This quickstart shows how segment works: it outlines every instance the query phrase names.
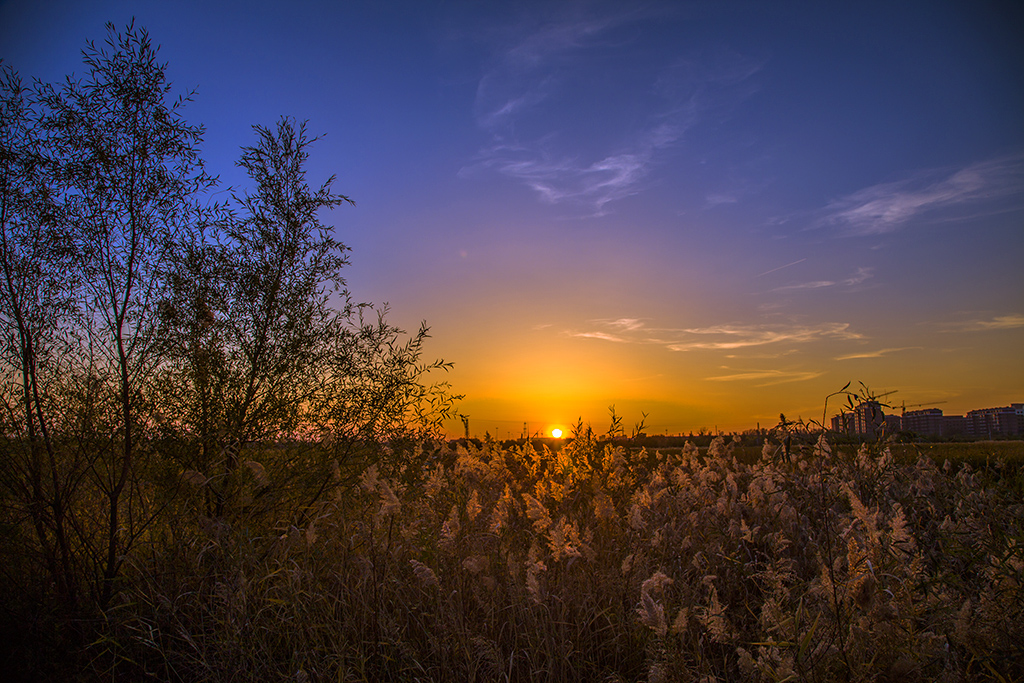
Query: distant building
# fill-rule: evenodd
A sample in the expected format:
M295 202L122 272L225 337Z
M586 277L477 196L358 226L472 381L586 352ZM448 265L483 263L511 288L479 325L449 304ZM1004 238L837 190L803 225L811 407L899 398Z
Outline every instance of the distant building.
M957 415L944 415L942 418L942 429L941 436L948 437L966 435L968 432L968 421L965 416Z
M885 416L880 403L872 400L863 402L854 408L852 412L844 413L834 416L831 420L831 427L833 432L870 439L877 439L883 432L890 433L901 431L901 421L899 416Z
M832 432L847 435L852 435L854 432L854 413L842 413L832 418L831 423Z
M921 436L941 436L945 433L943 429L944 423L944 417L941 409L931 409L915 410L905 412L902 417L903 429Z
M881 404L877 401L871 400L860 403L854 410L852 414L853 418L852 434L869 439L877 439L886 423Z
M869 439L876 439L884 432L890 434L901 431L909 431L921 436L940 436L944 437L965 436L980 439L1024 435L1024 403L1014 403L1009 406L972 410L966 416L946 415L938 408L905 411L902 416L884 414L881 403L871 400L860 403L852 412L838 414L831 419L832 432Z
M989 408L969 411L966 416L968 434L976 438L991 438L995 436L1008 436L1024 434L1024 404L1013 404L1005 407Z

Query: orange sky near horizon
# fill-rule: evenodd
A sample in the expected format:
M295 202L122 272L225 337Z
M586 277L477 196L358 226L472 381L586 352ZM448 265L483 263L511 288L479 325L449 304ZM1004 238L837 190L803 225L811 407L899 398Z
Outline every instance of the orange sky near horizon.
M948 415L1024 401L1024 371L1016 360L1024 343L1018 321L976 321L941 330L929 325L899 337L898 346L882 347L872 339L856 338L766 342L738 348L674 350L647 340L611 340L582 336L554 325L532 326L528 321L505 318L495 321L500 330L479 340L452 320L449 334L443 322L435 327L428 349L456 363L447 378L457 392L465 394L456 411L470 417L471 436L519 437L524 429L545 435L555 426L567 432L579 418L601 432L608 427L610 405L622 419L627 430L645 417L647 434L683 434L717 430L729 432L775 425L781 412L791 419L828 420L838 411L842 399L832 399L826 413L825 398L849 382L855 391L861 382L876 393L895 391L884 398L898 415L902 405L936 407ZM463 436L462 421L453 420L447 429L452 436Z

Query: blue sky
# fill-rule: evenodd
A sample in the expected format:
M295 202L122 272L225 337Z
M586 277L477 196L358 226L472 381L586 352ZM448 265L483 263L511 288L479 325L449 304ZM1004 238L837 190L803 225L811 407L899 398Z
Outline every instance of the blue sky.
M947 414L1024 399L1024 52L1022 12L1009 2L814 3L810 2L566 3L392 2L64 2L0 1L0 56L23 75L53 81L82 68L79 53L86 39L103 40L106 20L122 26L134 16L160 46L177 91L196 89L186 117L207 127L204 155L225 186L245 181L233 166L239 146L252 142L251 126L293 115L323 135L311 157L311 181L337 174L336 188L357 201L330 216L340 239L353 248L348 284L358 299L391 303L394 320L411 330L424 318L432 327L432 352L456 363L451 377L476 432L519 432L524 421L543 429L581 417L602 426L609 403L632 420L647 411L652 432L744 427L775 420L779 412L819 418L823 397L853 379L909 403L936 402Z

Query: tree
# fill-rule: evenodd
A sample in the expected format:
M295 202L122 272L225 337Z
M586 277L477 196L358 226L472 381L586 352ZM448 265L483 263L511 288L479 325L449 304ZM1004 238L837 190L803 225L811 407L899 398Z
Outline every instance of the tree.
M6 492L5 500L31 521L39 553L55 587L59 603L70 611L78 600L69 516L71 499L80 473L59 457L57 440L55 381L67 368L68 349L67 324L75 278L69 267L69 250L55 235L59 209L52 187L53 168L39 124L39 111L33 106L32 95L12 69L0 64L0 325L3 386L0 390L4 407L2 436L7 457L0 464L0 484Z
M146 32L131 25L120 33L108 24L108 38L101 47L89 42L84 52L85 76L25 89L13 71L0 65L0 502L2 553L25 565L18 575L34 579L44 601L54 595L66 613L109 608L143 537L173 553L178 533L188 533L194 498L180 496L184 481L199 483L208 516L229 517L243 508L255 474L269 525L290 519L298 523L328 491L349 485L354 471L387 453L399 438L435 434L454 401L446 383L427 384L428 372L449 367L442 361L420 363L427 326L410 337L386 321L387 308L352 302L342 275L348 250L321 221L325 212L352 201L332 190L333 177L318 187L306 183L309 137L304 126L283 117L274 128L255 127L256 143L243 149L239 163L253 183L225 205L201 206L214 182L205 174L198 151L203 131L181 117L189 96L172 99L166 73Z
M340 314L331 307L330 295L337 294L348 305L341 269L348 264L346 249L319 220L320 212L352 201L332 191L333 176L315 191L306 184L304 166L308 157L307 146L314 141L307 137L305 123L297 128L290 119L280 119L275 131L257 125L258 144L244 149L239 164L256 184L253 192L236 198L243 216L229 222L226 232L233 245L227 255L226 302L230 344L238 359L238 392L230 405L227 428L234 439L242 442L264 438L267 434L292 433L301 426L301 411L316 387L330 355L329 341L339 334Z
M83 346L76 367L86 385L98 386L93 449L99 456L90 464L89 478L106 506L103 532L82 537L99 568L96 585L100 605L109 603L123 557L146 519L134 481L137 473L141 432L148 426L146 385L159 361L156 333L156 309L165 282L164 273L179 234L192 216L195 195L209 184L198 155L203 129L186 123L179 113L187 98L171 101L165 65L160 63L146 31L132 26L118 33L110 23L104 47L89 43L83 53L88 75L81 81L68 78L60 89L43 87L40 97L48 112L44 122L60 173L57 182L66 208L60 235L73 249Z
M239 164L254 182L250 191L234 195L232 205L214 222L197 225L183 242L173 276L171 296L164 308L165 335L174 361L168 371L186 382L187 388L173 396L167 411L184 417L181 426L198 446L184 464L199 471L212 494L207 512L224 515L235 486L242 452L248 445L291 440L308 448L291 450L292 457L307 457L312 448L318 455L300 469L293 461L270 463L279 471L325 470L325 461L352 454L355 444L392 438L413 424L424 426L451 405L444 385L424 386L423 376L432 369L447 367L442 361L420 366L420 355L427 328L402 344L402 331L386 323L386 309L352 303L342 275L348 250L319 219L324 212L353 201L332 191L333 176L315 189L307 183L305 171L309 146L317 139L308 137L306 126L283 117L273 129L255 125L257 144L243 148ZM325 490L322 484L310 495L298 497L315 500Z
M304 166L310 141L303 125L297 128L290 119L282 119L275 130L256 126L258 144L244 148L238 165L245 168L255 187L250 193L237 194L215 222L198 224L183 238L171 278L172 288L163 310L164 333L172 363L169 371L186 383L182 392L170 397L169 409L182 416L181 426L199 446L187 463L209 479L217 498L211 514L223 514L241 450L247 443L296 434L325 364L330 340L339 333L338 314L331 306L331 294L346 298L340 270L346 265L345 248L320 221L318 213L351 200L330 190L333 178L314 191L306 183Z

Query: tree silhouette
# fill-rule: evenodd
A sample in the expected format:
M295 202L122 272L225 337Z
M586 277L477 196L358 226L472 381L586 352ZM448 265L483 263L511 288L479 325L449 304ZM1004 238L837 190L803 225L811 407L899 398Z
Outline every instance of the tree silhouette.
M87 344L77 360L79 370L104 390L95 394L101 427L94 432L93 448L100 455L90 465L90 479L106 503L105 532L96 538L86 537L90 545L102 539L103 553L90 549L102 566L98 589L100 605L109 603L122 560L147 517L134 480L137 475L140 439L150 417L146 412L146 384L159 362L155 312L165 281L163 275L177 237L190 217L194 195L209 184L197 155L203 129L186 123L180 111L187 99L171 99L165 71L146 31L130 25L121 33L108 23L108 37L101 47L89 42L83 53L87 74L83 80L67 79L61 88L43 88L40 98L48 110L44 123L59 172L56 181L64 199L64 220L60 223L61 235L73 249L81 334Z
M348 250L322 221L327 211L352 201L332 189L333 177L316 187L305 180L309 148L316 138L287 116L272 127L255 126L255 143L242 149L238 163L252 183L222 204L207 203L216 181L206 174L199 153L203 130L182 117L190 95L175 98L147 32L131 24L121 32L108 24L106 42L85 46L85 76L26 88L12 69L0 64L0 490L0 563L25 591L26 614L54 605L65 618L110 609L128 580L126 566L137 566L143 541L152 553L174 552L202 520L219 519L228 524L244 515L266 539L277 523L307 519L330 491L343 492L371 461L396 470L405 457L400 441L437 434L455 399L445 382L428 383L427 374L450 364L421 361L428 328L409 335L387 322L388 308L352 302L342 275Z

